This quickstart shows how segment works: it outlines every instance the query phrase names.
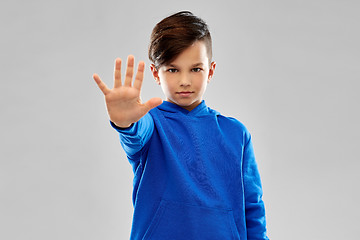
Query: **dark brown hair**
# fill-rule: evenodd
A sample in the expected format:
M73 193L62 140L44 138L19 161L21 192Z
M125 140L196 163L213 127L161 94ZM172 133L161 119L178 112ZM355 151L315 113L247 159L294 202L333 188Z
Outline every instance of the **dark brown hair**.
M207 24L201 19L188 11L182 11L165 18L156 25L152 31L148 53L150 61L158 68L163 65L169 63L173 60L183 51L190 46L197 40L204 41L207 49L208 58L210 63L212 56L212 42L210 33Z

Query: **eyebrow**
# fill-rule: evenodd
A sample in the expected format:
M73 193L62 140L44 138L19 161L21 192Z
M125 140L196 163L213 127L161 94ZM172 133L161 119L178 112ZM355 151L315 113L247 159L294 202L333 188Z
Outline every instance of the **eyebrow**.
M195 65L194 63L191 67L193 68L196 67L203 66L203 63L197 63ZM168 67L178 68L179 67L174 64L169 64Z
M203 63L197 63L193 65L192 66L192 67L196 67L203 66Z

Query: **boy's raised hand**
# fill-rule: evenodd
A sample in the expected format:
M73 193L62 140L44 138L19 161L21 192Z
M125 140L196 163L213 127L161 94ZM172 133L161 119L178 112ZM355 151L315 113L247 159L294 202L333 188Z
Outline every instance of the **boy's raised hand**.
M107 108L110 119L116 126L124 128L128 127L133 123L137 122L141 118L149 111L162 103L162 98L153 98L144 103L141 102L140 93L144 75L145 62L139 62L137 72L134 81L132 85L134 69L134 57L129 54L127 61L127 65L125 79L123 85L121 79L121 59L117 58L115 62L114 79L114 85L113 89L109 89L96 73L92 76L100 89L104 94Z

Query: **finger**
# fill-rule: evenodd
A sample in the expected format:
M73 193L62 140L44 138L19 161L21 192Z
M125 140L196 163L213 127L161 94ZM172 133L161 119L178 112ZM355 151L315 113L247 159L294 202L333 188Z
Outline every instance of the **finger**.
M135 77L134 84L134 88L138 89L139 91L141 88L144 76L145 63L142 61L140 62L139 62L136 76Z
M160 98L152 98L149 100L144 104L147 109L147 111L149 111L154 108L160 105L161 103L162 105L163 100Z
M106 95L110 90L106 85L100 78L96 73L95 75L94 73L93 78L102 92L103 92L104 95Z
M127 61L126 75L125 77L124 86L126 86L130 87L131 85L132 80L133 76L134 66L134 56L130 55L129 54Z
M120 87L121 85L121 60L120 58L116 58L115 62L114 77L114 88Z

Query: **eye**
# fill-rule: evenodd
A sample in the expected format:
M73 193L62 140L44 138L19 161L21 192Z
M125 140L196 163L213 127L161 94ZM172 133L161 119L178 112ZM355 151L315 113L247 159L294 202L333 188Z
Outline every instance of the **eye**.
M179 72L178 71L178 70L174 68L169 68L167 71L171 73Z
M199 72L203 69L199 68L193 68L192 71L195 72Z

